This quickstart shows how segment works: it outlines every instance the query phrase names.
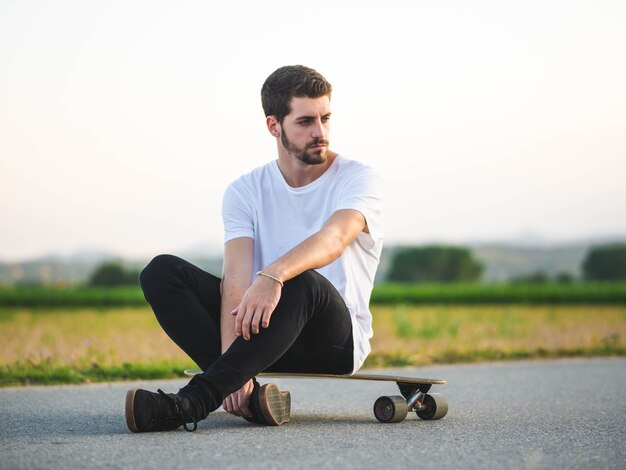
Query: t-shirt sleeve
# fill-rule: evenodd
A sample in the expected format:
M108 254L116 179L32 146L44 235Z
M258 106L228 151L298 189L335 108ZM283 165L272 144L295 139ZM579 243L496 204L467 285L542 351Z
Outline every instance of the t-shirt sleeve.
M254 238L255 233L254 228L254 209L249 202L249 198L245 198L243 194L245 189L242 185L240 179L228 186L224 194L222 205L222 214L224 229L224 244L233 238L246 237Z
M348 181L346 185L342 190L338 205L336 210L347 209L351 209L359 211L365 217L369 233L369 237L372 247L384 237L383 228L383 180L372 168L366 167Z

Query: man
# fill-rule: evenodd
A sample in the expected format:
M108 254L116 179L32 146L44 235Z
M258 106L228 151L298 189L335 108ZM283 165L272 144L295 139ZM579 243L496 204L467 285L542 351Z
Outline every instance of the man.
M271 384L260 386L254 377L261 371L345 374L355 373L370 352L371 320L368 304L382 247L381 202L381 181L369 167L338 155L328 148L331 86L317 71L303 66L285 66L268 76L261 93L267 128L277 142L278 158L233 182L225 192L222 209L226 237L222 280L172 255L159 255L141 272L140 281L146 297L163 329L204 371L176 394L133 389L126 396L126 422L133 432L172 430L182 426L189 431L221 405L230 413L260 424L280 425L290 418L290 395Z

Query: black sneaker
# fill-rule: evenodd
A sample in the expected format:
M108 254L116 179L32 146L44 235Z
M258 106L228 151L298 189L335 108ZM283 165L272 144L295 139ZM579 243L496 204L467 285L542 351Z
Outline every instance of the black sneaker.
M188 431L195 431L197 427L197 422L192 416L189 409L190 407L189 400L174 394L165 394L160 388L157 393L141 389L132 389L127 392L125 404L125 417L128 428L133 432L149 432L174 430L182 426ZM193 423L191 427L187 427L189 423Z
M282 425L290 420L291 399L289 391L280 391L277 385L273 384L266 384L261 387L255 379L254 388L250 400L250 407L254 417L244 419L254 423L275 426Z

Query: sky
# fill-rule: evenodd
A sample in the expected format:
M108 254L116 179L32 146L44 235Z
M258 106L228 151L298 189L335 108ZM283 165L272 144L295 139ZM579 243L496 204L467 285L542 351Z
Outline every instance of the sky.
M84 250L101 250L132 258L184 251L194 247L219 250L222 242L221 199L225 187L240 175L276 158L276 143L266 130L259 92L264 79L279 66L300 63L317 69L333 84L331 148L345 156L371 164L386 181L385 207L386 243L465 243L496 240L569 241L593 237L626 236L626 1L476 1L322 0L314 2L99 0L0 1L0 260L19 260L52 253L65 255Z

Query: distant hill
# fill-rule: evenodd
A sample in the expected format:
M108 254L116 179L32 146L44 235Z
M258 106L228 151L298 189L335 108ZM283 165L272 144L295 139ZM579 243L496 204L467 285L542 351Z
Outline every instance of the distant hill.
M590 245L555 246L549 247L520 247L494 244L472 247L473 254L484 266L483 280L488 282L503 281L539 273L545 273L548 277L553 278L560 274L566 274L576 278L582 278L581 266Z
M98 264L106 260L120 260L114 254L100 252L80 252L70 256L48 255L33 259L15 262L0 262L0 284L56 284L60 283L71 284L84 282Z
M113 261L119 262L127 269L141 270L150 260L144 259L127 260L109 253L92 254L87 255L74 255L65 257L59 256L47 256L31 260L12 262L0 262L0 285L13 285L20 284L27 285L48 284L57 285L78 284L87 282L92 272L102 263ZM183 257L203 269L216 275L220 275L222 267L222 261L221 256L215 257L204 257L187 254Z
M487 282L504 281L541 272L552 278L563 272L577 278L581 278L581 264L590 246L616 241L626 241L626 237L566 243L536 244L523 245L522 243L502 242L468 244L464 245L471 249L475 256L486 267L482 279ZM127 269L141 269L150 259L124 260L110 253L84 251L70 256L47 256L36 259L16 262L0 262L0 285L31 284L73 284L86 282L93 270L104 261L120 261ZM218 250L192 250L182 250L180 256L209 272L219 276L222 268L222 260ZM376 281L383 281L388 271L391 259L398 246L385 246ZM208 256L200 253L211 253Z

